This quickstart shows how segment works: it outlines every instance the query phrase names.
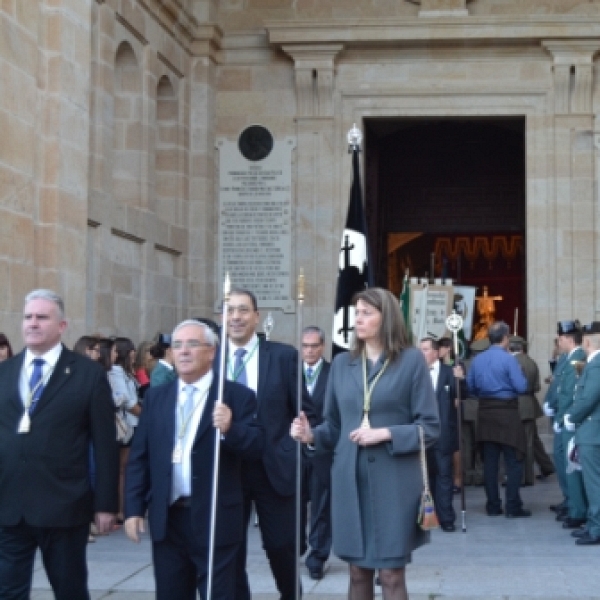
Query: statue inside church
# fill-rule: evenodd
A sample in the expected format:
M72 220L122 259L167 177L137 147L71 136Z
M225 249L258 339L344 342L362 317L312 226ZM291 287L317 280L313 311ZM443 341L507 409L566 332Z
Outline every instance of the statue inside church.
M502 296L488 296L488 286L483 286L483 295L478 297L476 295L477 305L477 310L479 318L478 322L475 326L473 341L483 339L487 337L488 329L491 324L495 321L495 302L503 300Z

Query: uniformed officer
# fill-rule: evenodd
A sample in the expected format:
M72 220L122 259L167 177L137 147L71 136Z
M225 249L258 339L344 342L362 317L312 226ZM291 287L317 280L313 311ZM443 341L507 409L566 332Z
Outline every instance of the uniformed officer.
M587 356L587 363L577 384L574 401L564 419L566 427L576 426L575 441L579 451L579 458L582 468L583 481L589 504L587 515L587 522L584 528L572 532L578 545L600 545L600 322L593 322L583 328L583 346Z
M574 433L565 429L564 418L565 414L570 411L578 375L576 368L577 363L585 361L586 356L581 346L582 338L581 326L578 320L573 321L560 321L557 328L559 349L566 355L566 359L556 366L554 375L557 380L556 395L553 404L548 404L555 411L554 418L555 441L554 450L554 457L560 483L560 474L564 474L564 480L565 488L563 492L567 500L567 506L558 513L557 520L563 521L563 527L571 529L580 527L585 521L587 509L587 503L581 475L579 471L566 472L566 449Z

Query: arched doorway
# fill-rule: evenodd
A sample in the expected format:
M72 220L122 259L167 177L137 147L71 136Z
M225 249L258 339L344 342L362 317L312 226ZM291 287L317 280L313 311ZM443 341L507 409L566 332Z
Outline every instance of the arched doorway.
M365 119L365 182L367 216L377 283L399 294L406 267L414 277L451 278L463 285L476 286L480 295L485 285L492 296L502 296L503 300L496 303L496 318L505 320L513 327L515 309L518 309L518 332L526 334L525 117L477 118L423 118Z

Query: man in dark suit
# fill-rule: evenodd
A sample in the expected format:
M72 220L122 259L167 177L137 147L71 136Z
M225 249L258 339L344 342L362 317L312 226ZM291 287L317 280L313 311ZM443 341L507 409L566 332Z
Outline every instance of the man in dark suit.
M258 407L257 418L265 433L264 451L260 460L244 461L242 476L243 480L246 524L250 521L252 502L256 507L263 543L281 600L294 600L298 576L295 538L296 526L296 488L297 450L296 443L289 435L289 425L298 413L297 392L298 352L289 345L259 339L255 332L259 322L259 315L256 298L250 290L234 289L230 294L227 318L228 347L227 378L246 385L257 392ZM251 597L246 570L247 538L239 551L235 600L247 600ZM311 398L303 393L302 408L314 423Z
M319 580L323 577L323 566L330 554L332 540L330 506L331 502L331 477L332 453L316 455L311 452L304 455L304 472L307 501L310 501L309 552L305 560L306 566L312 579ZM322 422L325 396L330 367L330 363L323 359L325 336L323 330L315 326L304 327L302 338L303 372L306 389L311 397L318 425Z
M459 449L456 400L457 396L456 377L463 377L462 367L452 367L439 361L438 344L433 338L427 337L420 340L420 348L428 365L432 382L438 405L441 434L434 446L429 449L428 456L430 485L435 501L437 514L443 531L448 532L455 531L456 514L452 504L453 498L453 454Z
M104 371L98 364L83 356L73 353L61 344L61 337L67 326L62 298L50 290L35 290L26 296L22 329L26 350L0 365L0 556L0 597L4 600L25 600L29 598L35 553L40 548L47 575L57 600L88 600L86 553L90 522L93 518L100 533L113 530L118 506L118 448L116 442L114 407L111 391ZM89 473L89 442L93 445L96 472L94 494L91 489Z
M173 333L171 346L179 379L148 390L127 465L125 493L125 530L130 539L139 542L139 533L144 531L144 517L147 508L152 540L157 600L194 600L197 590L202 598L207 598L208 559L216 427L221 431L220 460L215 531L212 600L232 600L235 596L236 555L243 538L243 500L241 478L241 457L253 458L261 456L263 435L255 420L256 400L253 392L237 384L226 382L222 404L216 404L219 378L213 375L212 367L218 339L207 325L190 319L180 324Z

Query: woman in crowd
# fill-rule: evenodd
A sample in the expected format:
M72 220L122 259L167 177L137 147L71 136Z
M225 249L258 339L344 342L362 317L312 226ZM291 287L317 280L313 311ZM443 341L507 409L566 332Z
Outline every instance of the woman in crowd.
M374 596L374 573L379 570L384 600L406 600L408 596L405 579L405 565L411 561L411 552L429 540L429 533L418 529L417 517L423 482L420 460L419 428L422 428L426 445L433 445L439 434L439 417L429 372L421 352L410 345L397 299L387 290L370 288L356 295L355 331L350 352L338 355L332 363L325 402L324 422L312 430L303 412L292 424L291 433L295 440L314 445L316 452L335 449L335 459L332 469L332 508L333 544L337 555L350 565L349 600L372 600Z
M13 356L13 353L11 345L7 337L4 333L0 333L0 362L4 361Z
M138 417L141 412L141 407L138 401L138 384L134 374L133 366L136 352L133 342L129 338L119 337L115 339L112 355L112 367L108 375L116 405L122 410L127 423L132 432L129 439L121 443L120 454L119 506L119 519L122 520L124 475L125 468L129 454L132 438L138 423Z
M147 388L150 387L150 376L156 362L150 353L150 349L154 343L147 341L139 343L136 353L136 357L133 366L136 379L139 385L138 390L138 395L142 400Z
M178 377L173 365L172 351L170 345L170 335L158 334L157 340L153 346L149 350L152 357L157 360L150 377L150 386L154 387L174 380Z

